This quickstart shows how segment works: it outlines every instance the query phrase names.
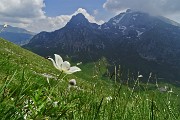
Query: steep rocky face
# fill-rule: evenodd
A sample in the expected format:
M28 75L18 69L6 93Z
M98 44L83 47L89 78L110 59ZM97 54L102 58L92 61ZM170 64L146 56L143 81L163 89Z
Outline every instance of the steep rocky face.
M82 14L78 14L78 15L72 17L72 18L67 24L64 28L55 31L50 33L46 32L42 32L34 37L27 46L35 47L36 48L40 47L44 47L48 48L57 47L62 51L70 52L83 51L91 51L97 49L104 49L105 47L104 43L107 41L103 40L106 38L103 36L101 31L96 28L100 27L96 24L90 23Z
M180 55L180 28L173 26L165 24L157 24L157 25L147 32L146 32L142 35L140 40L138 41L139 47L138 45L137 50L141 57L147 60L151 60L155 61L159 63L167 63L174 66L180 65L179 61Z
M25 46L24 47L29 49L43 56L51 55L57 53L63 55L70 55L78 60L92 61L100 58L105 55L109 62L115 65L121 64L121 65L125 66L133 71L142 71L147 74L151 72L155 72L161 76L178 80L178 77L180 77L180 37L180 27L174 25L166 19L166 22L158 17L152 16L148 14L136 11L127 10L127 11L118 15L111 19L107 22L101 25L91 23L81 14L72 17L65 27L50 33L46 32L42 32L31 39L30 43Z
M135 50L138 55L142 58L149 61L155 61L158 63L167 63L176 66L179 60L178 58L180 54L179 52L180 50L180 27L170 24L165 21L162 20L157 17L151 16L145 13L139 12L135 12L128 10L127 12L123 13L120 14L111 19L106 23L99 27L101 27L101 28L111 40L111 42L114 42L117 47L121 46L121 49L125 50L129 46L131 46L130 50L131 52L131 49Z

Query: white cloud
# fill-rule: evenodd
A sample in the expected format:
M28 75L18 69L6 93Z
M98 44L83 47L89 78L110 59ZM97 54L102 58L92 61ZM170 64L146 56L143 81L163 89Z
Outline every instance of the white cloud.
M93 14L96 15L100 12L98 11L97 9L93 11Z
M43 30L44 31L53 31L61 28L65 26L69 21L72 17L73 16L79 14L77 13L81 13L90 21L88 22L100 24L104 23L104 21L98 21L84 9L82 8L80 8L72 14L70 15L62 15L54 17L47 17L47 16L44 18L35 20L30 24L27 26L27 30L28 28L29 30L39 32Z
M157 15L167 16L165 17L172 16L176 15L180 14L180 9L179 4L180 6L180 0L108 0L103 4L103 8L104 8L115 13L117 13L119 11L129 8L146 12ZM177 21L178 19L173 19L175 20ZM174 18L170 17L172 18L172 19Z
M28 25L33 23L34 20L43 19L46 17L44 12L43 9L45 6L43 0L1 0L0 3L0 24L6 23L13 26L24 28L28 26Z
M6 22L7 24L18 27L21 27L34 32L47 31L53 31L61 28L64 27L71 18L72 16L77 14L80 13L84 14L87 19L92 23L102 24L104 22L102 21L98 21L84 9L82 8L80 8L72 14L68 15L62 15L54 17L50 17L46 16L44 11L43 10L43 9L45 6L44 0L1 0L0 3L0 24L2 24Z
M34 21L26 26L26 30L27 29L31 31L39 32L44 31L50 31L48 32L53 31L59 29L65 26L68 21L70 20L71 16L66 15L62 15L60 16L52 17L48 17L46 16L45 18L39 19L34 20Z
M81 8L80 8L73 14L71 15L77 15L75 14L81 13L90 21L88 22L100 24L104 23L105 22L101 20L99 21L96 20L95 17L94 17L88 13L85 9Z
M45 17L44 15L44 11L41 9L46 6L45 5L43 2L43 0L1 0L0 3L0 14L4 16L4 17L8 17L23 18L41 18Z

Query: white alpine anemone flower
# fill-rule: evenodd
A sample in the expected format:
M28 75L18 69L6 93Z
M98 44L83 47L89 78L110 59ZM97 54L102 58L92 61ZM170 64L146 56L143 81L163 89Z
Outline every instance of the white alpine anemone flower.
M70 63L68 61L64 61L64 63L62 57L60 55L54 54L55 56L55 61L51 58L49 58L47 59L51 60L56 69L57 69L63 72L63 73L70 74L74 73L75 72L81 71L81 69L80 68L76 66L70 67Z

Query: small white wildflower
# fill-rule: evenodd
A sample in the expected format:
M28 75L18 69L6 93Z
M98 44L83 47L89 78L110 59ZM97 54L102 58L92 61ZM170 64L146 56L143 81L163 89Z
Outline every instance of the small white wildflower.
M95 76L92 77L94 78L99 77L97 76L99 75L95 75Z
M166 86L164 87L159 88L157 89L161 92L166 92L167 91L167 87Z
M14 101L14 98L11 97L11 101Z
M53 107L58 107L58 101L54 101L56 102L53 102Z
M138 78L142 78L143 76L144 75L139 75Z
M105 98L107 103L112 100L112 97L110 96Z
M27 112L24 116L24 119L26 120L28 115Z
M169 93L173 93L172 87L168 92Z

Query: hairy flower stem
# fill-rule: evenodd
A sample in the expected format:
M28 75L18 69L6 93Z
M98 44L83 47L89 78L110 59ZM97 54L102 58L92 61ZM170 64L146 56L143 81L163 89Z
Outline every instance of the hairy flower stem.
M61 71L57 79L58 80L59 80L63 72L64 71Z

